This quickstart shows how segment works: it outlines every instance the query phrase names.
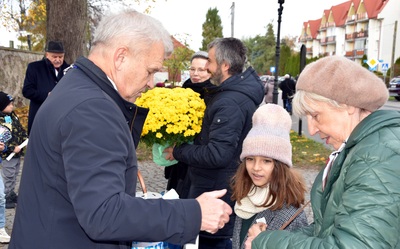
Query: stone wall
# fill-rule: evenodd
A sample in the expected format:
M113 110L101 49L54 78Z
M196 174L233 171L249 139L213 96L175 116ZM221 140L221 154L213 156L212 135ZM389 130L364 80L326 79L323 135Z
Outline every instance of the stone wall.
M29 100L23 97L22 93L22 89L26 70L28 63L42 59L44 55L43 53L14 49L0 46L0 91L2 91L12 95L14 99L14 106L19 107L29 104Z

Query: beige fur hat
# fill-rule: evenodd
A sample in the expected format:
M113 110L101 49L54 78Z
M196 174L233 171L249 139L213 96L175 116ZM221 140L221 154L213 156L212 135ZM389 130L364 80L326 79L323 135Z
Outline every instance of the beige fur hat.
M387 88L383 81L374 74L361 66L361 65L342 56L328 56L320 59L306 66L299 77L296 86L296 90L302 90L314 93L336 101L339 103L361 108L370 111L375 111L385 104L389 97Z
M272 158L286 164L290 167L292 167L292 148L290 140L290 131L292 123L291 117L285 109L279 105L273 104L265 104L258 108L253 115L252 120L252 128L247 135L243 142L242 152L240 156L241 161L248 156L262 156Z

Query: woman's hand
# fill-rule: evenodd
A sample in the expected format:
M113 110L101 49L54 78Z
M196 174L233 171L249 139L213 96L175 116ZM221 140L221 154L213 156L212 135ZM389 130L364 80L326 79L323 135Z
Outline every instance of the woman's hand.
M248 233L248 237L246 241L245 242L245 249L251 249L251 245L253 240L262 232L266 230L267 226L267 224L260 222L251 226Z

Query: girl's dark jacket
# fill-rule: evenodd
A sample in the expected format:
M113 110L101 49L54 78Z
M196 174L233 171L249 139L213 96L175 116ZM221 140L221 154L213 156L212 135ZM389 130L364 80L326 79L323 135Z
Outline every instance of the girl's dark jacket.
M39 248L44 249L118 249L131 249L131 241L166 241L176 244L184 244L195 239L201 227L201 211L197 200L182 200L144 199L135 197L138 167L134 142L129 128L136 113L136 106L122 99L104 73L88 59L80 58L75 64L76 68L70 70L53 90L38 112L33 125L28 149L25 158L18 200L18 205L9 249Z
M228 192L222 199L233 207L234 203L230 199L231 193L229 185L231 178L236 171L240 162L240 154L242 150L242 143L252 125L252 118L253 114L263 100L264 94L264 89L261 81L254 69L250 67L242 73L230 77L219 86L213 86L206 89L205 98L206 106L205 115L203 119L202 129L192 145L188 144L184 144L175 148L173 154L176 160L181 161L188 164L188 172L191 183L188 198L194 198L205 192L223 189L228 189ZM215 234L201 233L201 236L217 238L232 238L234 222L234 213L229 222L224 227Z

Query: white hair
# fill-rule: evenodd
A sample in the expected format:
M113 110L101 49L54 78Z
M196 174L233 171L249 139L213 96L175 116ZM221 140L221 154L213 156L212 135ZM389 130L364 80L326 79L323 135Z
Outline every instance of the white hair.
M169 56L173 50L173 46L170 34L163 26L161 22L147 15L138 12L134 10L124 10L124 11L106 16L101 20L94 34L93 49L100 44L106 46L114 46L122 43L133 49L133 50L143 44L152 44L158 42L162 42L165 50L165 57Z

